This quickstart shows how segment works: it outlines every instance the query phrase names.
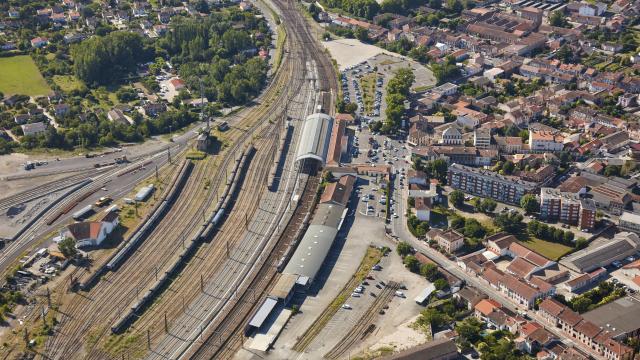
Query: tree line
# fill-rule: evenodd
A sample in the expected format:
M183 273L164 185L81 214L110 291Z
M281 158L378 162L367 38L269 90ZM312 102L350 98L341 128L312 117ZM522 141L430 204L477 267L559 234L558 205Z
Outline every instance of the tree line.
M405 112L404 103L407 99L409 95L411 86L415 80L415 76L410 68L401 68L396 71L396 73L392 79L390 79L386 87L387 93L385 99L387 104L386 117L381 130L386 133L390 132L400 127L402 118Z

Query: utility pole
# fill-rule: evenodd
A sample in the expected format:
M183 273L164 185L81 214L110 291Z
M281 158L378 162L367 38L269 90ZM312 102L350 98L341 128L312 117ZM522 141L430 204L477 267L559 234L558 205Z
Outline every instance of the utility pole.
M204 292L204 285L203 276L204 275L200 274L200 283L201 291Z
M150 329L148 329L147 332L147 347L149 351L151 348L150 331Z
M168 333L168 328L167 315L165 311L164 316L164 322L165 332Z
M157 181L159 178L158 167L156 163L155 166L155 175ZM155 195L155 192L154 193Z
M168 161L171 165L172 162L171 161L171 156L170 149L171 148L167 147L167 151Z
M51 308L51 297L49 288L48 287L46 288L47 292L47 303L49 308Z
M229 241L227 241L226 244L226 250L227 258L230 258L229 243Z
M46 315L44 306L42 306L41 309L41 315L43 320L43 324L46 325L47 321L46 320Z

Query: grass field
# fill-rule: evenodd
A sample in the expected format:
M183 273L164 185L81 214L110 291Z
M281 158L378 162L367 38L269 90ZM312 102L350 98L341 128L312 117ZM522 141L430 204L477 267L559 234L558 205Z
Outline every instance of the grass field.
M51 90L40 73L37 67L30 56L24 55L18 56L0 58L0 91L6 95L17 94L32 96L47 95Z
M521 241L522 245L523 245L532 250L537 252L542 255L550 259L555 261L570 252L572 249L571 247L561 244L547 241L536 238L531 238L526 241Z
M64 92L69 92L78 89L82 86L82 83L72 75L53 75L53 82Z

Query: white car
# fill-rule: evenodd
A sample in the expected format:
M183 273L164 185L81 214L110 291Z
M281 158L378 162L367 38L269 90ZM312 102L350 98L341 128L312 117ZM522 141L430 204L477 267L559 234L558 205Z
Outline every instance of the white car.
M342 307L344 309L349 309L349 310L353 308L348 304L343 304Z
M358 293L355 292L351 294L351 297L358 298L362 296L360 295L362 294Z

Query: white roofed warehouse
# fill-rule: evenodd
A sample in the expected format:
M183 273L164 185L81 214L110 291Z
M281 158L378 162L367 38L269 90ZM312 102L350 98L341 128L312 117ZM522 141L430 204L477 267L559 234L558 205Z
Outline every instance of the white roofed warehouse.
M324 166L326 162L329 145L334 121L332 117L326 114L320 113L316 113L310 115L305 119L301 136L297 149L295 162L304 162L310 159L312 163Z

